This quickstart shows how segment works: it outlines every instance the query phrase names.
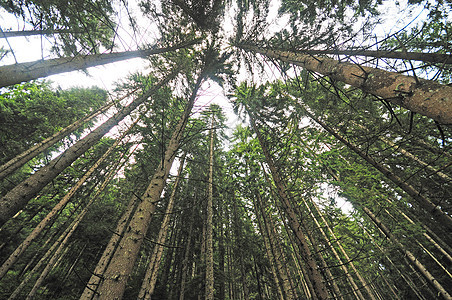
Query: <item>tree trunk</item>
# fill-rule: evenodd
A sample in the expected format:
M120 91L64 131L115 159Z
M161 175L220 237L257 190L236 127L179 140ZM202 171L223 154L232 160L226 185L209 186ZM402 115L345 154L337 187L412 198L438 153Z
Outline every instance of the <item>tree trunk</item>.
M389 230L368 208L362 207L363 210L369 217L378 227L386 236L388 238L394 243L410 262L425 278L429 283L443 299L451 300L452 297L428 270L420 262L412 253L405 248Z
M260 192L256 192L256 197L253 198L253 201L256 217L261 234L264 241L264 245L266 250L267 257L269 261L274 281L277 288L278 295L280 300L284 300L284 294L283 294L278 274L277 273L275 265L276 265L276 259L274 254L274 250L269 240L268 230L264 224L265 221L262 220L262 212L261 207L258 200L255 199L260 199L260 195L257 194Z
M203 70L196 83L193 92L183 114L172 135L167 148L165 152L164 157L157 169L147 189L143 195L136 211L131 220L129 225L120 242L117 251L114 253L113 258L105 273L102 284L99 288L99 299L119 299L122 297L128 278L131 273L141 245L145 237L151 217L155 209L155 204L159 199L166 183L167 178L178 149L196 97L196 94L202 82L205 75Z
M81 55L73 57L64 57L46 60L41 60L4 66L0 66L0 72L1 76L0 83L0 87L5 87L11 85L44 77L56 74L73 71L129 59L134 58L145 58L151 55L168 52L195 44L199 40L194 40L177 45L172 47L156 49L151 49L131 51L112 53L85 55Z
M59 156L50 162L47 166L43 167L10 191L6 195L0 199L0 226L21 209L43 188L57 176L62 171L71 164L81 155L97 142L113 127L132 112L136 108L147 100L153 93L166 84L175 76L175 72L167 77L142 96L137 98L130 104L122 109L109 119Z
M205 300L214 300L214 273L213 250L213 175L214 153L214 128L215 120L213 112L212 117L210 133L209 167L208 192L207 210L206 231L206 275Z
M297 244L301 253L302 257L308 265L308 269L309 279L311 280L316 296L320 299L328 299L328 293L316 262L307 243L305 234L296 214L293 208L286 190L285 185L281 180L278 172L268 151L259 130L256 125L252 114L248 111L253 129L256 134L269 167L279 195L283 210L284 210L289 222L289 226L294 233L296 237Z
M185 159L185 153L182 159L181 159L177 177L174 184L172 192L170 196L163 220L160 229L156 245L154 247L147 269L145 276L143 280L139 294L138 299L150 300L154 290L157 279L160 263L163 252L164 244L165 244L168 232L170 219L172 215L173 211L174 203L176 197L176 193L182 173Z
M38 35L50 35L66 33L82 33L82 31L66 30L65 29L55 30L50 29L48 30L32 30L12 31L2 31L0 34L0 38L20 37L24 37Z
M0 278L2 278L11 267L23 253L28 247L39 235L46 226L49 225L59 212L63 210L63 209L75 194L91 176L98 167L106 160L113 150L115 150L126 134L127 135L139 120L141 118L138 118L106 151L90 168L83 176L69 191L60 201L35 228L28 236L16 249L3 264L0 268Z
M299 50L294 50L294 53L308 54L310 55L327 54L332 55L355 56L364 56L378 58L385 58L398 59L419 61L442 64L452 64L452 57L450 54L434 53L411 52L395 51L386 51L380 50L376 51L368 50L305 50L301 49Z
M270 58L279 60L296 65L300 66L310 71L319 73L330 77L331 78L361 89L366 92L373 94L388 100L395 104L400 105L411 111L427 116L443 124L452 124L452 86L442 85L433 81L425 80L403 75L374 68L356 65L327 58L320 58L305 54L301 54L288 51L275 50L264 48L260 48L253 45L237 45L240 49L262 54Z

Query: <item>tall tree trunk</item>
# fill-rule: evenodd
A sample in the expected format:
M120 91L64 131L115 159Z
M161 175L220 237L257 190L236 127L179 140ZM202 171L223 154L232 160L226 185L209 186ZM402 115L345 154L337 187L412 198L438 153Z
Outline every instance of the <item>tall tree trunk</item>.
M327 54L332 55L355 56L364 56L376 58L387 58L409 60L419 61L442 64L452 64L452 56L448 54L436 53L411 52L397 51L386 51L380 50L376 51L368 50L313 50L306 49L308 50L299 49L301 50L294 50L294 53L308 54L310 55Z
M82 31L69 30L61 29L57 30L59 29L54 30L50 29L48 30L32 30L12 31L2 31L0 34L0 38L20 37L24 37L38 35L50 35L66 33L82 33Z
M433 81L425 80L403 75L398 73L390 72L374 68L356 65L327 58L314 57L308 54L302 54L289 51L274 50L267 48L262 48L252 45L246 45L242 44L236 46L244 50L260 53L270 58L300 66L310 71L319 73L330 77L331 78L361 89L366 92L379 96L395 104L400 105L412 111L429 117L443 124L452 124L452 86L442 85Z
M44 77L56 74L73 71L106 64L133 58L145 58L148 56L156 54L163 53L190 46L198 42L197 40L194 40L171 47L166 48L141 50L102 54L82 55L71 57L64 57L46 60L41 60L4 66L0 66L0 74L2 75L0 81L0 87L5 87L11 85Z
M256 190L255 196L256 195L253 199L253 203L255 211L256 217L261 234L264 241L264 245L266 250L267 257L269 261L274 281L277 288L278 295L280 300L284 300L284 295L282 290L279 277L277 273L276 262L276 258L274 254L274 250L270 242L267 227L263 223L266 221L262 220L262 212L261 207L259 203L260 196Z
M260 211L262 216L263 224L265 230L268 236L269 242L275 262L279 276L281 280L281 285L285 295L284 299L295 299L294 291L293 291L289 281L289 275L286 268L287 264L285 260L285 256L281 247L279 239L276 233L275 225L271 217L271 215L266 213L266 207L263 202L261 195L257 191L256 196L258 207L256 214Z
M275 183L282 206L288 219L289 225L296 237L296 241L303 259L308 265L308 274L313 286L316 296L320 299L328 299L328 293L324 283L317 264L313 256L306 240L306 236L295 212L290 201L285 185L280 178L279 173L273 162L273 160L268 151L265 143L255 123L253 115L248 111L253 129L257 136L268 165L271 171L272 176Z
M128 115L136 108L145 101L161 87L168 83L177 73L174 72L144 94L122 109L74 145L68 149L62 154L50 162L47 166L43 167L27 179L8 192L5 196L0 199L0 226L21 209L43 188L57 176L62 171L71 164L81 155L97 142L112 128Z
M157 241L152 252L149 264L139 292L138 299L150 300L154 290L157 279L160 263L163 252L164 245L166 242L169 226L171 216L172 216L175 199L177 190L182 173L185 159L185 153L182 159L181 159L177 176L168 203L162 223L160 229Z
M185 289L187 278L189 267L189 257L190 253L192 250L191 248L193 232L194 222L194 215L193 210L191 214L190 213L190 218L189 233L187 238L187 242L184 248L184 257L182 263L181 277L179 293L179 300L184 300L185 294ZM192 209L194 209L196 201L194 197L193 196Z
M188 102L184 112L172 135L164 155L164 159L160 163L147 189L143 195L136 211L131 220L129 225L120 242L111 262L105 272L103 280L99 289L99 299L121 299L128 279L131 273L141 245L146 235L150 220L152 215L155 210L155 203L159 200L167 179L168 175L182 139L184 130L188 121L198 91L205 75L204 70L200 75L196 83L192 94Z
M215 118L213 112L212 116L210 132L209 165L208 193L206 227L206 276L205 299L208 300L214 300L214 273L213 250L213 176L214 154L214 130Z
M21 244L16 249L3 264L0 268L0 278L2 278L11 267L28 247L39 235L46 226L50 224L60 211L62 211L69 201L91 176L95 171L108 157L116 148L122 140L138 122L140 118L139 118L107 149L106 151L90 168L82 177L69 191L60 201L35 228Z
M413 254L403 246L384 224L380 221L378 217L373 214L368 208L362 207L363 210L376 225L399 249L405 256L414 267L424 276L427 281L436 291L443 299L451 300L452 297L437 280Z

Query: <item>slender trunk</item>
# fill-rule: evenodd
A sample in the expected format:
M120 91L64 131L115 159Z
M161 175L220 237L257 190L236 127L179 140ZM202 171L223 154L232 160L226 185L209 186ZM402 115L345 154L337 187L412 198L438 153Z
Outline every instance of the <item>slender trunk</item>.
M214 300L214 282L213 241L213 175L214 153L214 130L215 118L212 112L212 117L210 133L209 167L208 192L207 210L206 233L206 275L205 300Z
M443 124L452 124L452 86L442 85L436 82L427 80L419 79L401 74L339 61L327 58L321 58L312 56L308 54L301 54L288 51L275 50L264 48L260 48L253 45L237 45L239 48L257 53L260 53L270 58L300 66L310 71L329 76L331 78L361 89L366 92L379 96L390 101L395 104L400 105L411 111L427 116Z
M305 234L291 203L285 185L279 177L279 173L267 149L264 141L256 125L252 114L248 111L253 129L256 134L269 167L279 195L282 207L288 219L290 228L294 233L296 237L296 241L302 256L308 266L309 279L311 280L316 296L320 299L328 299L328 293L316 262L307 243Z
M174 203L176 197L176 193L182 173L184 163L185 159L185 154L180 162L178 173L168 203L158 236L157 243L154 247L147 269L138 297L138 299L143 299L150 300L154 290L157 279L160 263L163 252L164 245L166 242L169 226L170 219L172 215L173 211Z
M374 167L390 180L414 199L415 199L420 206L428 212L446 227L452 230L452 217L448 215L443 211L429 199L424 196L411 185L405 182L404 180L393 173L386 167L379 163L362 151L356 146L347 140L336 131L311 113L305 108L303 107L306 114L328 132L331 134L366 161Z
M340 250L344 256L347 262L352 268L364 288L365 288L371 299L375 299L372 294L371 290L370 290L366 281L362 277L358 271L355 267L352 260L350 258L340 243L339 240L334 233L321 212L315 203L312 203L318 214L321 218L326 227L338 246ZM316 222L318 227L321 232L325 237L325 239L328 244L333 252L333 253L338 260L341 266L341 268L344 272L346 274L347 278L351 285L356 298L361 299L365 299L362 294L360 290L356 284L352 276L348 270L346 266L342 261L334 247L330 242L327 236L320 225ZM314 220L316 220L307 203L305 204L308 209Z
M203 71L196 82L193 93L188 102L184 112L171 137L163 159L157 169L147 189L143 195L136 211L132 218L123 238L122 238L110 264L105 272L104 279L99 289L99 299L119 299L122 297L128 278L131 273L141 245L146 235L150 220L152 215L155 210L155 203L159 200L177 152L196 97L196 94L202 82L205 75Z
M369 232L364 228L362 224L359 223L359 225L363 230L372 242L377 249L382 253L384 257L388 262L396 271L400 276L416 295L419 299L425 299L419 291L416 285L412 280L411 276L407 276L403 274L392 260L388 256L383 248L377 243Z
M262 215L262 211L258 201L256 199L260 198L260 194L259 196L257 191L256 193L256 197L253 197L253 202L256 216L258 223L259 228L264 241L264 245L266 250L267 257L269 261L274 281L277 288L278 295L280 300L284 300L284 294L283 294L278 274L277 273L275 265L276 265L276 260L273 248L270 242L267 227L262 224L266 221L263 221L261 215Z
M443 299L447 299L448 300L452 299L452 297L429 271L420 262L409 250L407 250L389 230L368 208L362 207L363 210L385 235L388 238L394 243L405 256L409 261L425 278L429 283Z
M376 51L368 50L296 50L295 53L300 53L312 55L323 54L337 55L352 56L364 56L378 58L387 58L420 61L433 63L446 64L452 64L452 56L448 54L434 53L411 52L395 51L384 51L380 50Z
M71 133L77 129L82 125L88 123L101 114L102 114L109 110L115 103L120 101L127 97L132 93L138 91L136 89L116 101L112 101L100 108L95 111L89 115L79 120L78 120L59 131L28 149L10 160L1 166L0 167L0 180L4 178L12 173L23 165L27 162L32 159L45 150L53 145L60 140L65 136Z
M6 221L26 205L35 195L58 175L62 171L71 164L81 155L97 142L112 128L128 115L136 108L145 101L161 87L168 83L175 75L175 71L172 75L168 76L150 90L127 106L123 108L113 116L89 134L52 161L46 166L42 168L7 193L0 201L0 225L4 224Z
M289 282L289 275L286 268L287 264L284 260L284 254L282 248L281 248L279 239L276 233L275 226L270 214L266 214L266 206L264 205L260 194L256 192L256 197L259 210L262 216L263 224L265 230L268 236L269 242L275 262L278 273L281 280L281 285L285 295L284 299L295 299L295 297Z
M192 212L190 216L190 222L189 233L187 239L187 243L184 250L184 258L182 263L181 280L180 289L179 300L184 300L185 293L186 279L188 271L189 259L189 254L190 256L192 237L193 233L194 219L194 213ZM195 205L195 198L193 198L193 203L192 207L196 206Z
M36 61L4 66L0 67L1 80L0 81L0 87L5 87L11 85L44 77L56 74L73 71L106 64L133 58L145 58L148 56L156 54L163 53L192 45L199 41L195 40L177 45L172 47L156 49L151 49L131 51L112 53L101 54L83 55L72 57L64 57L46 60L40 60Z
M65 29L55 30L50 29L48 30L32 30L12 31L2 31L0 34L0 38L20 37L24 37L38 35L50 35L66 33L82 33L82 31L66 30Z
M80 299L86 300L90 299L94 296L99 285L103 274L110 261L113 254L123 234L129 223L130 217L134 210L138 201L138 197L132 197L131 201L129 201L128 205L125 211L121 217L114 232L101 257L95 269L92 273L93 274L86 285L86 287L83 292ZM105 181L99 190L102 191L120 168L113 168L107 176ZM127 157L124 163L128 161L128 159L138 147L139 143L135 148ZM95 193L98 195L99 191Z
M106 160L113 150L117 149L116 148L122 140L130 131L139 120L139 118L111 145L106 151L90 168L83 176L69 191L60 201L35 228L28 236L16 249L3 264L0 268L0 278L2 278L33 241L37 238L44 228L52 222L55 217L60 213L67 204L75 193L79 190L101 164Z

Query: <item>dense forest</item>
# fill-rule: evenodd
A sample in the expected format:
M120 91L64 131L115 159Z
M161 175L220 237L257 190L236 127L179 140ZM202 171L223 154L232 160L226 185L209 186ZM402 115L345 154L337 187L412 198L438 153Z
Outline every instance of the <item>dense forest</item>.
M118 1L98 0L0 0L0 205L0 299L280 299L452 299L452 22L450 0L342 0L272 0L238 1L202 0ZM45 77L72 71L89 73L93 67L115 63L141 57L141 70L119 79L111 89L77 86L62 88ZM23 58L13 42L22 39L25 50L33 37L40 41L38 60Z

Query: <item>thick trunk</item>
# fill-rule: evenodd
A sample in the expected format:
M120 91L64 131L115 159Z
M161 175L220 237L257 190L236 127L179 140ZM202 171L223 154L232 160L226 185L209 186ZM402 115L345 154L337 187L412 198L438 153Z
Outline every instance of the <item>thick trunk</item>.
M264 48L260 48L253 45L238 45L239 48L257 53L260 53L270 58L279 60L296 65L300 66L310 71L319 73L330 77L331 78L361 89L366 92L373 94L388 100L395 104L400 105L412 111L429 117L443 124L452 124L452 86L442 85L433 81L418 79L400 74L369 67L361 66L325 58L314 57L308 54L301 54L288 51L275 50Z
M97 142L112 128L128 115L136 108L147 100L153 93L172 79L175 73L173 73L142 96L136 99L130 104L122 109L109 119L59 156L50 162L47 166L43 167L38 171L11 190L0 200L0 226L21 209L43 188L57 176L62 171L71 164L81 155Z
M378 58L386 58L399 59L419 61L442 64L452 64L452 57L450 54L432 53L413 52L391 51L386 51L378 50L380 51L364 50L296 50L293 52L312 55L325 54L333 55L354 56L364 56Z
M165 152L164 157L157 169L147 189L143 195L136 211L131 220L129 225L122 238L110 264L105 272L102 284L99 288L99 299L121 299L128 279L133 269L134 264L138 255L140 247L146 235L150 220L152 215L155 210L155 203L159 200L177 152L196 97L196 94L203 80L204 74L202 72L195 85L193 93L188 102L184 112L172 135Z
M182 173L185 157L185 156L181 159L177 177L174 184L161 226L158 237L156 245L154 247L140 291L137 299L143 299L150 300L154 290L157 279L161 258L163 254L164 245L166 242L169 226L171 216L172 216L175 198L176 198L176 193Z
M125 131L107 150L90 168L83 176L69 191L52 210L48 213L28 236L16 249L3 264L0 268L0 278L2 278L11 267L28 247L39 235L46 226L50 224L57 215L65 207L72 197L84 184L91 176L98 167L106 160L113 150L115 150L126 134L132 129L139 119L137 119L134 124L131 125L128 130Z
M377 226L399 249L402 252L412 265L415 268L424 276L427 281L437 292L443 299L451 300L452 297L436 279L414 255L403 246L398 240L382 222L367 208L363 207L362 209Z
M186 47L198 42L196 40L177 45L172 47L156 49L151 49L131 51L113 53L86 55L81 55L73 57L64 57L46 60L40 60L32 62L21 63L12 65L2 66L0 68L1 79L0 80L0 87L5 87L11 85L44 77L56 74L73 71L129 59L134 58L144 58L151 55L162 53Z
M280 178L279 173L273 162L273 160L268 151L259 130L256 125L252 114L248 111L253 129L257 136L271 173L277 189L281 204L289 223L289 225L296 237L296 241L302 256L308 266L307 270L310 281L311 280L316 296L320 299L328 299L328 293L321 274L307 242L305 234L291 203L284 184Z
M208 193L207 210L206 233L206 275L205 300L214 300L214 278L213 245L213 182L214 146L214 125L215 121L213 113L212 117L210 133L209 165Z

